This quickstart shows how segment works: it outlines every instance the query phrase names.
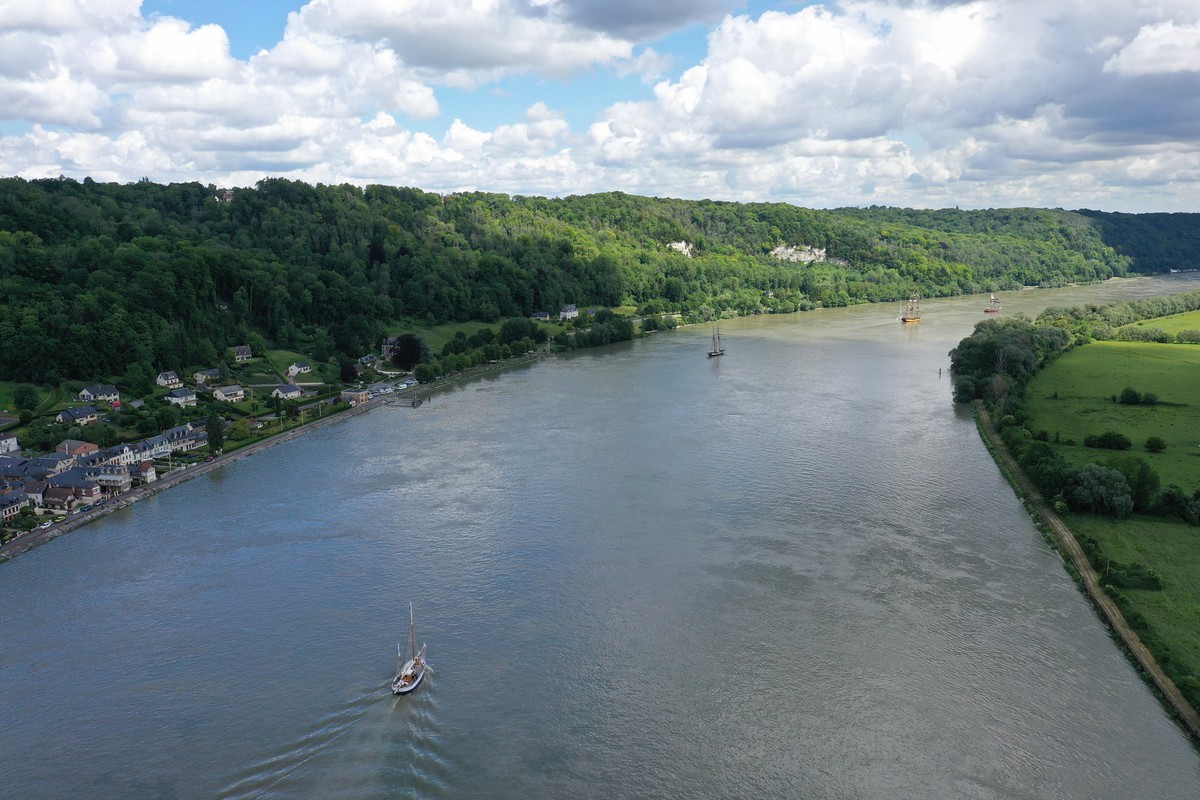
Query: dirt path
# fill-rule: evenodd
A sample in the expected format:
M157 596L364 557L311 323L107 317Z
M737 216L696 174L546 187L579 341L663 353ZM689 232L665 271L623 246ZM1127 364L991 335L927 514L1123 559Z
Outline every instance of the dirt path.
M1200 743L1200 716L1182 694L1127 622L1119 609L1101 587L1097 575L1073 534L1035 488L1002 443L985 408L977 404L976 409L981 429L989 441L994 458L1001 462L1009 480L1018 485L1021 493L1033 507L1082 578L1086 591L1094 606L1098 608L1133 658L1153 683L1177 715L1178 720L1196 741Z

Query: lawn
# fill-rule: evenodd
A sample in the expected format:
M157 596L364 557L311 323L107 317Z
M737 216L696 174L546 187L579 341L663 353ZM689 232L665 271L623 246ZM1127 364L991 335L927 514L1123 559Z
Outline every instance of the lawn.
M288 367L295 362L307 362L313 365L313 360L305 354L293 351L281 350L269 350L266 354L266 359L270 367L280 374L286 376Z
M1041 371L1029 385L1026 396L1032 431L1045 431L1061 454L1074 465L1103 461L1114 452L1081 446L1085 436L1113 430L1126 435L1135 445L1129 452L1144 458L1159 475L1163 485L1176 484L1189 493L1200 487L1200 386L1200 347L1188 345L1103 341L1074 349ZM1159 404L1133 406L1112 402L1127 387L1157 395ZM1163 453L1149 453L1142 447L1149 436L1160 436L1168 445Z

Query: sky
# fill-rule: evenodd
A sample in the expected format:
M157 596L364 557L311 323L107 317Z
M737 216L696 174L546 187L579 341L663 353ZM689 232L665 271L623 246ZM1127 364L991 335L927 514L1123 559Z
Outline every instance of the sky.
M0 176L204 183L222 187L251 186L268 176L318 183L391 184L439 192L476 191L552 196L618 191L639 195L756 202L780 201L813 208L878 205L924 208L1062 207L1125 211L1200 211L1200 2L1190 0L339 0L0 0Z

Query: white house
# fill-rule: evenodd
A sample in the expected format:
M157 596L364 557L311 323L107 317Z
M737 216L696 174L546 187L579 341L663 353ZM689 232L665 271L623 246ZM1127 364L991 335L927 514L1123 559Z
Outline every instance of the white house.
M206 383L216 380L220 377L220 371L217 367L212 369L209 369L197 371L194 375L194 379L197 384Z
M253 358L251 348L245 345L231 347L230 349L237 363L249 361Z
M172 389L177 389L183 386L181 379L175 371L165 371L159 373L156 379L156 384L161 387Z
M65 409L55 417L55 421L60 423L84 425L94 422L98 419L98 412L93 406L89 405L76 408Z
M288 384L278 387L272 391L272 397L275 397L286 400L296 399L302 396L303 390L298 386L294 384Z
M306 374L311 373L312 369L310 365L306 362L293 362L288 368L287 373L290 379L299 374Z
M0 436L0 454L18 452L20 449L17 436Z
M182 407L186 407L195 406L197 402L197 396L195 391L190 388L179 388L167 393L166 398L169 403Z
M576 319L579 315L578 307L574 304L568 304L563 306L559 313L559 318L560 320Z
M218 387L214 388L213 393L214 399L221 402L236 403L245 400L245 394L243 388L238 385L229 385L231 386Z
M119 402L119 393L116 387L112 385L98 385L86 387L79 392L78 396L79 400L86 402L94 402L101 401L111 403Z

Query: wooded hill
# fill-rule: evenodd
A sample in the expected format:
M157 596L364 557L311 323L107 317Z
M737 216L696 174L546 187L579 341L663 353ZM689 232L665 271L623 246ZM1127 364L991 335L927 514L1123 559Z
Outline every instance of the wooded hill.
M310 185L276 178L230 192L197 183L115 185L90 181L1 179L0 192L0 379L52 384L65 379L115 379L136 367L140 373L215 365L228 346L248 343L258 353L268 345L306 352L320 362L339 354L354 357L377 348L383 335L413 324L524 316L564 306L636 306L648 313L677 312L694 319L898 300L914 292L929 296L1100 280L1138 270L1163 271L1173 264L1172 239L1180 229L1195 230L1196 215L1173 215L1158 227L1164 242L1157 250L1141 233L1141 217L1031 209L919 211L883 208L819 211L782 204L750 204L646 198L614 193L553 199L473 193L444 196L407 188ZM1107 245L1105 237L1140 243L1128 256ZM784 260L771 253L782 245L796 257L824 260Z

